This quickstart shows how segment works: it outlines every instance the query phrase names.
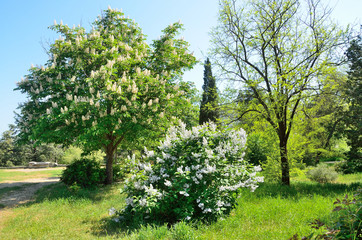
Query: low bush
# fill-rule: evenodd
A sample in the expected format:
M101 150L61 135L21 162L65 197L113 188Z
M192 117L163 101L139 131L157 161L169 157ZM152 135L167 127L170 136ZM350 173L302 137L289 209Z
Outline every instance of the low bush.
M354 159L347 161L345 160L341 161L336 164L336 171L340 172L344 174L348 174L362 172L362 163L361 159Z
M76 160L67 167L63 172L61 179L62 182L69 186L77 185L83 188L91 188L96 186L104 182L105 176L104 171L102 170L99 162L93 159L82 158L77 160Z
M306 175L310 180L315 181L321 183L326 183L335 181L338 177L338 173L335 171L333 167L329 167L329 166L323 163L318 165L316 166L318 167L313 168L308 171L307 171Z
M155 152L145 149L147 163L136 163L131 177L126 183L124 191L128 196L125 209L120 212L121 218L128 222L133 220L141 223L149 221L156 222L166 222L171 224L181 221L199 220L212 221L223 215L228 213L235 207L239 189L243 187L250 188L252 192L258 187L257 183L262 182L264 178L256 176L261 167L252 167L248 162L243 160L246 135L244 130L223 132L216 129L216 125L212 123L192 128L192 130L187 130L185 124L181 123L179 127L172 127L169 131L164 142L159 146Z

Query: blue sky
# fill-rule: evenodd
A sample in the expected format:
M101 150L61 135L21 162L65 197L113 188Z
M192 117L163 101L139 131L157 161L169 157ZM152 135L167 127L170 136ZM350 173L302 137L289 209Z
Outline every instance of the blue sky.
M44 64L48 58L43 47L58 37L47 27L53 24L54 20L61 21L69 26L80 24L87 28L108 5L114 8L122 9L125 14L135 20L143 30L149 41L158 38L161 34L161 30L171 23L181 20L186 30L181 34L191 45L191 50L201 62L205 60L209 46L209 33L212 27L217 24L218 0L86 0L64 0L60 1L40 0L14 0L0 2L0 48L1 52L0 65L0 134L8 129L8 125L14 122L14 112L20 102L25 102L25 96L17 91L13 91L18 81L26 74L31 64ZM362 23L361 18L362 0L321 0L334 8L333 16L342 26L351 23ZM203 67L200 65L184 75L184 80L195 82L197 88L201 90L203 74Z

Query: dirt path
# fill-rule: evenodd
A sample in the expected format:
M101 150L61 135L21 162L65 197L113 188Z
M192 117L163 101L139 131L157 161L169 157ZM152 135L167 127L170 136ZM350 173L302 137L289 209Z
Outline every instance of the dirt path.
M16 206L33 200L35 192L41 188L48 185L55 183L59 181L59 177L54 177L50 178L38 178L28 179L20 181L9 181L0 183L0 190L6 188L21 187L10 191L3 194L0 199L0 204L7 208L11 208Z

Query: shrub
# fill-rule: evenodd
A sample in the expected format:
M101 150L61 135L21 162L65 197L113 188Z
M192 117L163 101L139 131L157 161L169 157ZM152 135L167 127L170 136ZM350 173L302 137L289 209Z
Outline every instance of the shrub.
M181 123L179 127L171 127L164 141L160 145L155 152L145 149L147 163L135 163L131 178L126 183L124 191L128 196L125 209L120 212L121 219L138 221L166 222L172 224L179 221L199 220L210 221L230 212L235 207L239 189L246 186L253 191L257 188L257 183L263 181L263 177L257 177L256 172L262 169L258 167L253 167L243 160L244 149L246 138L244 130L224 132L216 130L216 125L212 123L194 127L190 130L186 130L185 124ZM150 162L154 163L153 167Z
M288 240L306 240L339 239L362 239L362 189L359 188L351 200L347 195L341 200L337 198L334 203L335 207L332 212L339 212L339 214L336 218L331 225L327 225L318 219L316 219L311 223L311 227L315 229L322 229L327 231L321 234L316 235L313 233L308 236L299 238L297 233L291 238Z
M104 182L105 176L103 171L100 166L100 163L94 159L82 158L77 160L76 160L65 169L61 177L62 182L69 186L78 185L83 188L90 188L94 187L99 184Z
M337 199L334 203L335 207L333 211L335 212L339 212L339 216L332 227L337 230L336 239L362 239L362 190L360 187L351 200L347 195L341 200Z
M272 150L268 143L260 134L255 133L250 135L249 134L247 141L247 147L245 155L245 160L249 161L251 163L256 165L260 165L262 163L266 162L268 154Z
M361 159L353 159L351 160L347 160L349 161L344 160L336 164L336 171L340 172L344 174L349 174L353 173L362 172L362 163Z
M312 170L307 171L306 175L310 180L322 183L332 182L336 180L338 176L338 173L332 168L334 167L330 167L327 165L322 163L322 164L317 165L317 167L310 169Z

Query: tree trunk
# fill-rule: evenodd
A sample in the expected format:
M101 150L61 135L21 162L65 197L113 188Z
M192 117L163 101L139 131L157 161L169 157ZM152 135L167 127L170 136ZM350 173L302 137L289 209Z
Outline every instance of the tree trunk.
M113 167L114 155L114 151L112 145L113 144L109 144L106 149L106 180L105 184L107 184L108 185L113 183Z
M287 140L288 142L287 136L285 131L280 131L279 134L279 143L281 160L282 178L282 184L290 186L290 181L289 164L287 150Z

